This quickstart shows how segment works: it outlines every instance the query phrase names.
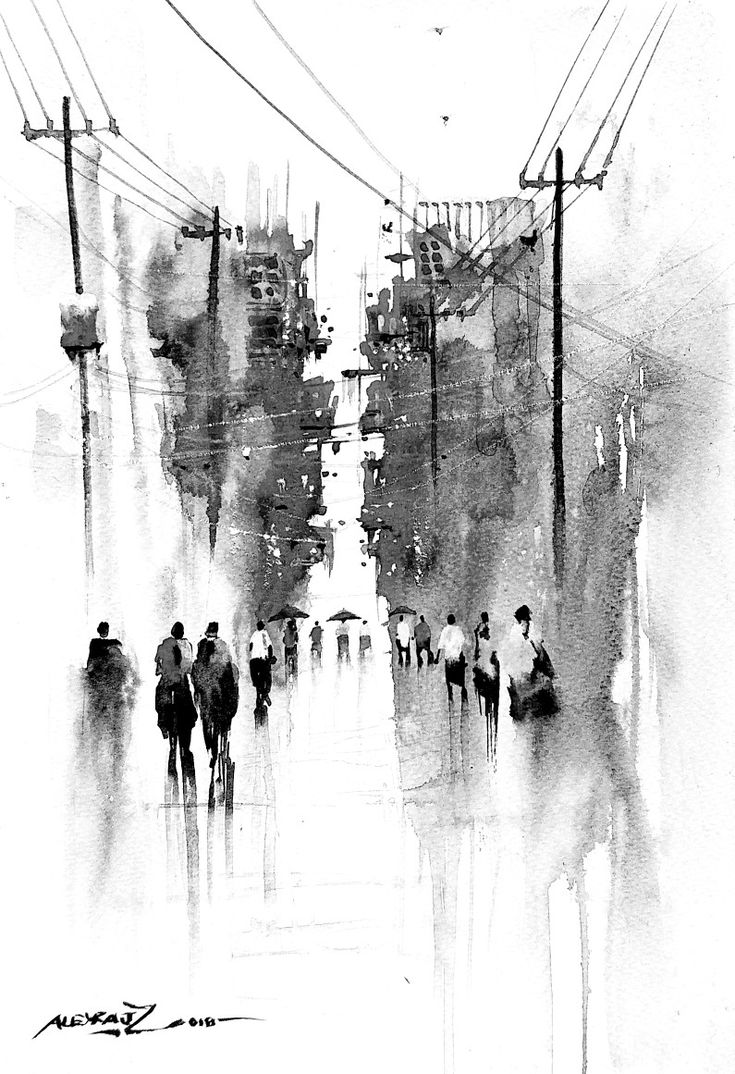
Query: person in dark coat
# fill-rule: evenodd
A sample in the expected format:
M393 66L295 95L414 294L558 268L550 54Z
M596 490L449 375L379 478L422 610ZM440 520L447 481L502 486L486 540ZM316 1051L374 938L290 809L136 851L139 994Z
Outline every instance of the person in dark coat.
M178 742L183 762L191 758L190 744L192 731L198 715L192 696L189 676L193 665L193 652L191 644L184 636L184 626L178 621L171 627L171 635L160 644L156 652L156 673L159 677L155 699L159 727L164 738L168 738L170 745L169 763L175 762L176 747Z
M96 754L106 747L114 764L122 764L131 736L130 715L139 683L132 662L124 652L120 640L109 637L109 624L103 620L97 627L98 636L90 640L86 672L87 714L89 718L89 733Z
M210 768L215 766L220 747L224 745L230 730L232 720L236 713L239 699L239 671L233 661L228 644L218 636L219 625L215 620L208 624L204 637L200 640L192 669L192 681L194 688L194 696L200 712L205 746L210 755Z
M423 654L426 654L427 664L431 665L435 661L431 649L431 629L425 621L424 615L419 615L419 622L416 626L414 632L414 638L416 647L417 663L420 669L423 665Z

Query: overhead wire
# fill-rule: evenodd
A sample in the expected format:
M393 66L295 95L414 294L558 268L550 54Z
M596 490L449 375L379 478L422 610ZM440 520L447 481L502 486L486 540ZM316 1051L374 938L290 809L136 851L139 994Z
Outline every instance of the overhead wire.
M163 218L151 212L146 208L138 203L101 183L97 180L88 175L80 169L72 165L73 172L74 171L88 182L93 184L116 197L120 198L127 203L137 208L155 220L179 231L180 229L178 224ZM32 144L63 166L64 166L64 161L45 146L34 140Z
M22 113L25 123L29 125L29 118L17 87L9 68L2 50L0 50L0 59L1 59L12 88L14 92Z
M603 172L610 166L624 126L640 88L666 31L677 7L674 6L658 38L630 101L616 133L614 137L610 148L602 166Z
M84 121L86 126L90 126L90 122L72 81L67 71L60 53L44 19L36 4L35 0L29 0L33 7L50 43L57 60Z
M559 142L573 116L602 61L613 39L626 12L627 8L624 8L617 20L612 31L583 87L578 96L558 134L555 141L550 146L548 153L541 166L540 175L544 174L551 156Z
M87 71L110 121L111 127L115 125L115 121L94 75L81 44L77 37L60 1L61 0L57 0L57 4L71 36L76 44Z
M194 215L203 216L202 210L193 206L179 195L175 194L134 165L122 154L95 134L90 135L100 146L119 159L128 167L168 196L183 205ZM211 209L207 209L207 211L211 219L212 213ZM132 187L135 191L138 188Z
M609 5L610 0L606 0L592 27L586 37L575 57L559 90L543 125L537 139L520 174L524 176L529 166L534 153L538 147L564 90L587 44Z
M6 20L4 16L1 12L0 15L8 37L16 53L38 102L47 124L51 123L50 117L44 105L39 93L20 52Z
M606 113L598 127L596 132L578 167L577 174L581 175L614 108L634 68L664 11L666 5L664 3L656 16L637 53L623 79Z

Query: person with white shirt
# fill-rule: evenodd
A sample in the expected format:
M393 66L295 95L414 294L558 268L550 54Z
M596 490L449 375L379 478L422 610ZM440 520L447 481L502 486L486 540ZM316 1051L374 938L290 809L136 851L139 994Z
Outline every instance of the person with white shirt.
M249 646L250 656L250 669L251 679L256 691L256 714L264 705L271 706L270 692L272 683L271 669L273 653L272 643L262 620L258 620L255 631L251 637Z
M400 615L396 630L396 642L398 653L398 660L400 668L404 666L409 667L411 663L410 652L410 642L411 634L409 626L405 621L403 615Z
M457 624L454 614L450 613L447 617L447 625L442 629L439 639L436 659L438 663L443 653L445 660L445 674L449 703L453 701L453 684L461 687L461 700L466 701L468 696L465 684L465 675L467 663L464 652L465 638L463 631Z
M509 674L510 715L516 721L523 720L526 715L533 716L553 715L559 709L553 682L555 670L539 636L535 637L531 630L531 612L527 605L521 605L514 614L515 621L503 654L504 670Z

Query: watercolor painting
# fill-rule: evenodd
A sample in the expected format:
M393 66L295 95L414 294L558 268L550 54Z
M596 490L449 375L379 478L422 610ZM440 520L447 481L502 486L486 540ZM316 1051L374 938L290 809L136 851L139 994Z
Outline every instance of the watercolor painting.
M726 3L606 0L369 0L364 4L255 0L5 0L0 6L2 376L0 380L4 720L3 1051L13 1072L206 1069L447 1074L723 1074L735 1064L735 777L729 618L735 606L733 510L735 387L732 358L732 18Z

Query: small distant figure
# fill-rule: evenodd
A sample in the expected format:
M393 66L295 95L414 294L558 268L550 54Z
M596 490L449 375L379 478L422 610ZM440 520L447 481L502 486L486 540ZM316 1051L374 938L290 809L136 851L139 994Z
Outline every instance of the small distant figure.
M298 655L298 632L295 620L292 618L287 621L283 637L285 668L287 678L293 676L297 673Z
M443 652L445 660L445 676L449 703L453 702L453 686L459 686L461 690L461 701L467 701L468 696L465 684L465 678L467 662L464 652L465 639L463 631L457 624L454 614L450 613L447 617L447 625L443 628L439 638L436 660L439 661Z
M322 649L323 629L317 620L310 632L311 648L312 660L320 664L322 660Z
M396 642L398 653L398 661L399 667L409 667L411 663L410 644L411 633L407 622L405 622L403 615L400 614L396 629Z
M511 631L504 657L505 669L509 676L510 714L515 721L522 721L527 717L541 717L558 713L559 707L554 685L555 671L541 639L531 637L531 626L532 614L527 605L521 605L514 614L515 622Z
M488 612L482 612L480 622L475 629L475 644L473 678L481 715L484 709L486 724L487 758L495 767L497 756L497 744L499 697L499 682L500 666L496 651L492 646L490 635Z
M418 668L423 667L423 656L426 654L427 665L433 665L434 661L434 657L431 648L431 629L425 621L424 615L419 615L419 623L415 626L414 635Z
M359 641L359 652L361 657L364 658L371 649L372 647L371 637L368 625L367 620L363 620L360 628Z
M338 661L346 660L348 663L350 660L349 630L346 622L340 622L336 630L337 646L337 651Z
M120 640L109 637L109 623L101 621L97 629L97 637L90 640L88 658L86 667L87 709L90 719L93 745L98 756L103 749L109 748L114 770L122 763L131 738L130 714L139 682L131 661L124 652Z
M256 716L264 712L265 706L271 706L271 698L273 651L271 640L265 628L265 624L262 620L258 620L249 644L251 681L256 690Z
M239 671L233 661L229 646L218 635L219 623L211 620L197 648L197 654L192 669L192 678L195 700L199 705L205 746L210 755L210 767L214 768L220 751L226 754L231 723L236 713L239 699Z
M174 622L170 636L162 641L156 652L156 675L160 677L156 689L155 701L159 727L164 738L168 738L170 747L169 764L175 764L176 748L178 742L183 763L191 759L191 733L197 718L197 711L192 697L189 677L193 664L193 652L191 644L184 636L184 628L182 622Z

